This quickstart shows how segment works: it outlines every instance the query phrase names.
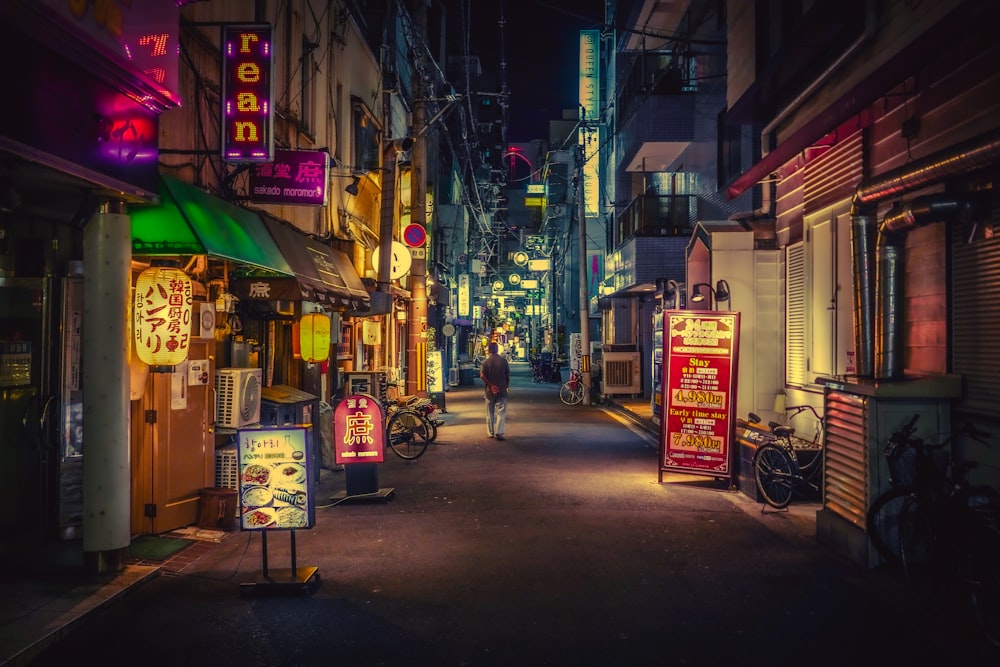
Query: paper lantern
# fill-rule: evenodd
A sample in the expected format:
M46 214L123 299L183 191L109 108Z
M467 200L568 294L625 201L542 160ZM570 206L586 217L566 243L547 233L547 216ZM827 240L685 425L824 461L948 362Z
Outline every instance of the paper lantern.
M189 352L193 298L191 279L181 269L167 267L153 267L142 272L137 279L133 307L133 334L137 356L143 362L151 366L174 366L186 360Z
M331 336L331 321L327 315L320 313L304 314L299 323L299 348L302 359L310 364L326 360L329 355Z

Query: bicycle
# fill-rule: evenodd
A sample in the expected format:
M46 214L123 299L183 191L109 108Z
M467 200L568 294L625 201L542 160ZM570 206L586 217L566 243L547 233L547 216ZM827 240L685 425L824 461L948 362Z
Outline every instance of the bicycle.
M935 593L947 574L966 588L974 615L986 639L1000 647L1000 494L992 486L972 486L967 479L967 473L977 465L974 461L957 462L954 453L955 436L967 435L988 446L987 435L966 424L937 444L929 444L915 434L916 415L891 435L884 450L889 472L889 487L872 501L866 514L866 530L872 545L886 564L901 569L909 594L919 600L927 600Z
M422 413L415 409L404 407L397 407L391 408L387 405L386 414L386 438L390 448L399 457L406 460L414 460L420 457L426 450L431 440L431 428L426 417Z
M790 504L794 495L804 490L819 492L821 481L824 420L810 404L786 407L790 419L805 411L811 411L819 425L808 448L816 451L815 455L804 463L799 459L798 448L793 443L794 428L774 422L768 422L771 437L759 446L753 457L753 466L756 485L765 503L777 509L784 509ZM760 423L760 417L753 413L748 413L750 423Z
M559 393L561 401L568 405L575 405L581 403L584 399L587 393L588 389L583 381L581 372L575 369L571 371L569 379L561 385Z

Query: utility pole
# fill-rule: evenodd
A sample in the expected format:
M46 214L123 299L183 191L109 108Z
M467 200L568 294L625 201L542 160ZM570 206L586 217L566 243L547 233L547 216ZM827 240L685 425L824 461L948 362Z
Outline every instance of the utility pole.
M589 328L589 293L587 279L587 226L584 184L585 144L581 143L578 147L578 155L576 175L578 214L579 254L579 311L580 315L581 347L580 369L582 381L586 389L582 401L583 405L591 405L590 333ZM586 140L588 132L580 132L581 142Z
M414 103L411 134L415 140L411 150L412 173L411 178L411 223L426 228L426 166L427 158L425 133L426 119L426 100L429 93L423 80L425 59L421 46L426 43L427 0L417 0L414 4L414 41L417 49L414 54L416 75L414 79ZM424 247L410 249L414 256L411 262L409 286L411 295L407 319L407 349L406 394L427 396L426 366L428 339L428 319L426 281L426 254L428 250L425 243Z

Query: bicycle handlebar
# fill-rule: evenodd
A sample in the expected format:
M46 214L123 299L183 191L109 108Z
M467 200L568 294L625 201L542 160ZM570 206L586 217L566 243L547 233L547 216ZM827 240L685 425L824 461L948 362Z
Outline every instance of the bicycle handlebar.
M786 412L792 412L791 417L793 417L804 411L809 410L817 420L822 422L822 418L816 409L812 405L802 404L804 405L787 406L785 409Z

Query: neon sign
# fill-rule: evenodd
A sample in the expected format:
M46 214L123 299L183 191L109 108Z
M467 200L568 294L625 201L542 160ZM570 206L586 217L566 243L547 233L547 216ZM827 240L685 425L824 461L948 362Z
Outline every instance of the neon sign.
M273 157L273 53L271 47L271 25L232 25L223 27L222 158L228 162L271 162Z

